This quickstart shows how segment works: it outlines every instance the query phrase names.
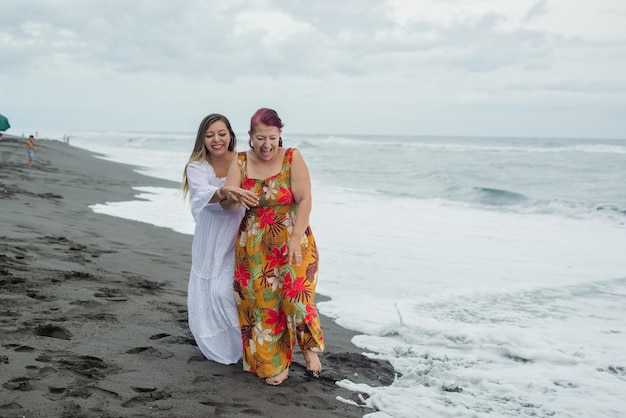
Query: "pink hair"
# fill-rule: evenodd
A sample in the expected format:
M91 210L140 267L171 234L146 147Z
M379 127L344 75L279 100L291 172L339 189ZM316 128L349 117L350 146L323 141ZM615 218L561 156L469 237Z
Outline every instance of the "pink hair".
M280 118L275 110L267 108L261 108L254 113L251 119L250 128L250 135L254 130L257 125L261 123L268 126L272 126L276 127L280 129L284 126Z

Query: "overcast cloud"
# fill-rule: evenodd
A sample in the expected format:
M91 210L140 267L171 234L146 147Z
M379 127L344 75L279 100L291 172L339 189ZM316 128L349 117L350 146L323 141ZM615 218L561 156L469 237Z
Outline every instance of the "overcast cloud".
M0 113L8 115L17 135L24 129L172 131L194 131L203 116L214 111L228 115L238 131L246 131L250 115L259 107L274 107L283 118L289 133L599 137L626 138L626 3L622 0L596 0L592 2L565 0L521 0L509 3L498 0L315 0L218 1L126 0L3 0L0 18Z

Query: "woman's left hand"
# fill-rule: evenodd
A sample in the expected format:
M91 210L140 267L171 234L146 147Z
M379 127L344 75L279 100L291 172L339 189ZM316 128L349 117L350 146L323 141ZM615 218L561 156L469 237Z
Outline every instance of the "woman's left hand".
M288 241L285 249L282 256L286 256L288 264L294 264L299 267L302 263L302 251L303 247L302 244L302 240L292 236Z
M241 203L246 209L250 209L250 208L258 205L259 199L257 195L253 192L239 187L234 187L226 186L222 188L224 195L227 199Z

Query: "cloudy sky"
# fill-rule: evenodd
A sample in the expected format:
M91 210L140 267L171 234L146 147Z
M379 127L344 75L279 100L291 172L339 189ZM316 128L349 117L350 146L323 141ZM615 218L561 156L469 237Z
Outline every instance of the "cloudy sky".
M15 135L26 129L82 130L195 131L202 116L212 112L226 113L238 132L247 130L250 116L258 107L274 107L292 133L577 137L626 138L626 0L255 0L3 0L0 16L0 113L9 116Z

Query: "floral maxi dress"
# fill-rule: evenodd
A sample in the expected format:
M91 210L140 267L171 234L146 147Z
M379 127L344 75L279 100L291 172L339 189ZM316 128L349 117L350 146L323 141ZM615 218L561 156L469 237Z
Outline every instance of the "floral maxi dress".
M296 340L302 350L324 351L324 343L320 322L314 302L315 289L318 277L318 251L310 226L306 229L302 243L302 263L298 266L288 263L283 254L294 224L297 208L291 189L291 168L294 149L286 149L280 173L266 179L253 179L246 176L246 152L238 153L238 161L242 174L242 187L255 192L260 198L259 206L249 209L240 225L235 257L235 296L238 308L243 344L243 370L254 372L261 378L277 375L291 364Z

